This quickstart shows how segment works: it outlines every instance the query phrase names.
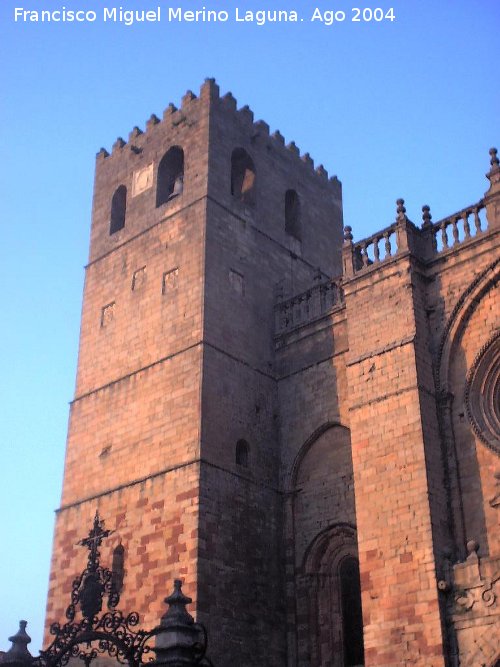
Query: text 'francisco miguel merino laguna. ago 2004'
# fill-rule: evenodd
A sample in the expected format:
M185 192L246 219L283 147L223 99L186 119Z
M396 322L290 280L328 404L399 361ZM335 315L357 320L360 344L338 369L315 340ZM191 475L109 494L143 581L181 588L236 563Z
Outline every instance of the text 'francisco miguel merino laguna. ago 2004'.
M395 21L396 17L392 8L387 9L366 7L353 7L349 10L311 8L307 13L301 12L294 9L286 10L271 10L267 9L249 10L236 7L229 10L214 10L203 7L199 10L186 10L181 7L158 7L139 10L129 10L122 7L104 7L99 11L88 9L69 9L62 7L50 10L15 7L13 11L14 22L25 23L93 23L97 22L118 23L129 26L139 23L251 23L260 26L270 23L289 23L312 22L328 26L349 22L376 22Z

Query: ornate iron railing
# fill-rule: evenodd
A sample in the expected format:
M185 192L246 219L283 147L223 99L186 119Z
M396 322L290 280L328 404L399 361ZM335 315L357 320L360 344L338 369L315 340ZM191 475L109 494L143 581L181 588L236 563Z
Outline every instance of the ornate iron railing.
M187 611L185 606L193 601L183 594L180 580L175 580L173 593L165 599L168 607L158 626L150 630L139 628L139 615L136 611L125 614L116 608L119 602L119 594L114 586L112 570L101 566L99 548L103 540L113 532L104 528L104 523L96 512L93 526L88 536L78 543L89 550L87 565L81 574L75 578L72 585L71 600L66 612L67 623L52 623L50 633L54 638L47 649L41 651L38 657L32 657L27 648L30 638L26 632L26 621L21 621L18 633L9 638L13 646L0 659L0 664L12 667L64 667L72 659L79 659L88 667L100 656L105 656L130 667L140 667L146 663L152 667L214 667L206 656L207 634L205 628L194 620ZM107 599L108 611L101 613L105 596Z

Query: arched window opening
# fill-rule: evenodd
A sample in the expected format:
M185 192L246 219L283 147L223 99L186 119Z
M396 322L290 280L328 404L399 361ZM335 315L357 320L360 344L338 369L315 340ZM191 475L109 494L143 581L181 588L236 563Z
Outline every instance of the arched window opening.
M255 205L255 180L256 176L255 167L252 159L248 153L242 148L238 148L233 151L231 159L231 195L245 204L251 206Z
M175 146L168 150L161 160L158 167L156 206L158 207L181 194L183 190L184 172L184 153L181 147Z
M301 239L300 200L298 194L295 190L291 189L286 191L285 198L285 231L299 240Z
M236 447L236 463L243 467L248 467L249 463L249 447L248 443L244 440L238 440Z
M359 564L356 558L349 556L342 560L339 566L340 593L341 601L344 656L344 667L356 667L364 664L363 620L362 619L361 596Z
M120 185L113 194L111 206L110 227L110 236L125 227L125 223L126 209L127 189L124 185Z
M119 593L123 589L124 571L124 565L125 551L123 546L120 544L113 550L112 565L112 582L113 590Z

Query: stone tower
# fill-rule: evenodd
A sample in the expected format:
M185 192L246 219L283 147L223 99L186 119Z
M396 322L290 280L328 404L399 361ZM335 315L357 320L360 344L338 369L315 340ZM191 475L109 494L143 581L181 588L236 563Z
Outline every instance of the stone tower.
M145 628L157 622L173 578L183 578L185 590L195 601L197 618L208 626L211 657L217 667L500 667L500 545L498 527L500 468L500 163L495 149L490 149L489 188L481 199L434 223L426 204L420 225L413 224L400 198L393 220L365 239L355 240L350 226L342 232L341 184L276 133L270 136L269 127L207 79L198 97L187 92L179 110L170 104L161 121L152 115L144 132L135 127L127 143L118 138L111 155L102 149L97 158L89 263L86 272L76 393L71 408L62 503L57 516L47 622L62 621L74 574L83 568L77 544L98 510L113 533L101 556L114 570L123 610L138 610Z
M114 532L102 557L120 564L123 579L122 608L139 611L143 626L155 624L162 610L162 601L174 578L184 579L184 590L194 598L198 617L209 625L212 658L219 665L284 665L286 647L279 436L278 399L274 343L274 305L277 297L284 298L341 273L342 208L340 183L299 151L261 121L255 122L248 106L238 110L231 93L221 98L214 80L206 80L198 97L188 91L179 110L170 104L161 120L152 115L144 132L135 127L127 142L118 138L110 155L103 149L97 155L89 260L85 281L76 390L70 413L62 502L57 517L46 622L63 619L70 584L83 556L75 545L97 509Z

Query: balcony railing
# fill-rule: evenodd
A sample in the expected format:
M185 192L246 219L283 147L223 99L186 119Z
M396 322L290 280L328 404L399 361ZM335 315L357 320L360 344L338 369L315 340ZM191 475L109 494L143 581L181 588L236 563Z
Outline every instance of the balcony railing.
M487 229L487 222L481 220L480 213L485 207L483 202L479 202L439 221L426 227L424 222L423 230L427 228L431 230L433 249L435 253L442 252L463 242L479 234Z
M334 309L344 304L344 297L340 279L333 279L314 286L302 293L278 303L275 307L275 331L277 335L285 333L314 320L324 315Z
M487 218L481 214L486 208L483 199L433 224L429 206L422 206L423 222L420 229L407 218L403 199L398 199L397 218L393 224L364 239L354 242L351 227L346 226L344 230L343 261L344 276L349 277L388 260L405 251L410 251L424 261L430 261L440 254L486 232L488 228Z

